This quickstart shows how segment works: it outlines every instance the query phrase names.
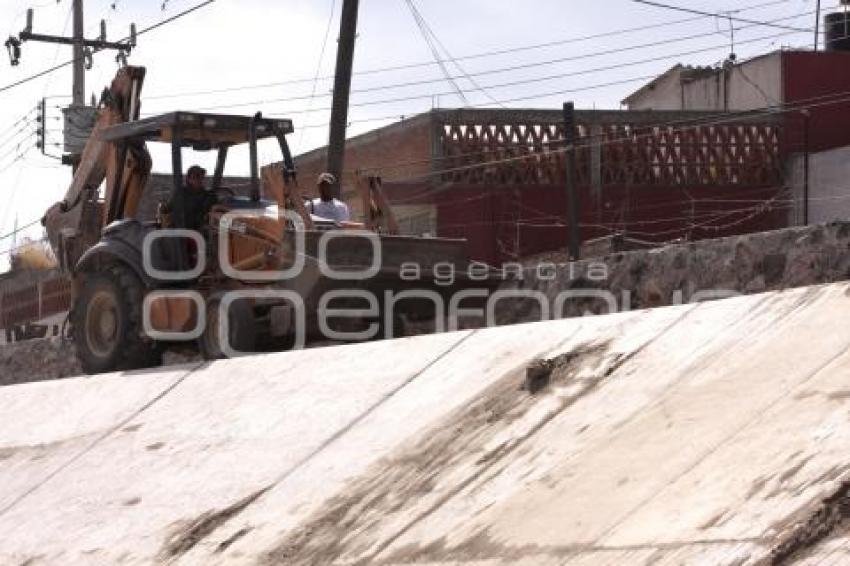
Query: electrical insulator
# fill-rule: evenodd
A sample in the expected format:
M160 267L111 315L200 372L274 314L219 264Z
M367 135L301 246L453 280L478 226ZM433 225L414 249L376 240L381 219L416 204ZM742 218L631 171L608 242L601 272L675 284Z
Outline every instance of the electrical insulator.
M37 126L37 138L36 147L45 153L46 149L46 99L43 98L38 107L38 113L36 118Z
M20 40L14 37L10 37L5 43L9 56L11 65L16 66L19 64L21 55Z

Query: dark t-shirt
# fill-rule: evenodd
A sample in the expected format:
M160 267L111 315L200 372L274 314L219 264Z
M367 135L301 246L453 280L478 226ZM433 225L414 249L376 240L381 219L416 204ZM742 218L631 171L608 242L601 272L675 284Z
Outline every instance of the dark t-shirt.
M183 228L199 231L205 224L210 208L218 201L215 193L205 190L195 190L184 186L181 193L182 198L172 198L169 204L173 221L175 225Z

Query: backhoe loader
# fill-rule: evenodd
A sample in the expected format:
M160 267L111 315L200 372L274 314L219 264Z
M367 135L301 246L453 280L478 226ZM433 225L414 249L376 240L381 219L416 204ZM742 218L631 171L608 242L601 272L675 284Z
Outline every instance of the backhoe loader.
M48 210L43 221L60 266L73 278L70 330L83 369L89 374L159 365L164 348L191 343L208 359L301 346L319 338L347 341L398 335L404 322L444 317L447 298L463 288L492 289L493 279L484 275L473 282L467 275L466 241L400 235L379 179L363 179L357 187L364 211L363 223L339 224L316 218L306 211L286 136L294 131L291 120L178 111L140 119L140 96L146 69L132 66L121 68L99 103L98 117L65 197ZM216 165L210 188L214 201L200 230L186 230L185 207L179 206L185 196L183 153L185 149L216 152ZM152 166L147 143L170 145L172 195L153 222L135 218ZM229 149L242 145L249 148L250 193L243 197L221 183ZM263 139L277 140L282 161L260 168L257 145ZM435 285L435 267L452 265L457 276L449 284ZM401 272L415 262L416 277Z

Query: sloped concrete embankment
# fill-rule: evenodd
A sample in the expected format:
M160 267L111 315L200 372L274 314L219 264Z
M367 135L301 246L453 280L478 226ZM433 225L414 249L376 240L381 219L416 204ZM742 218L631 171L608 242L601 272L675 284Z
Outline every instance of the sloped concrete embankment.
M543 564L787 564L806 559L844 527L834 516L850 475L850 391L849 284L843 283L640 312L493 328L245 358L128 375L118 374L5 387L0 390L0 533L0 563L69 564Z

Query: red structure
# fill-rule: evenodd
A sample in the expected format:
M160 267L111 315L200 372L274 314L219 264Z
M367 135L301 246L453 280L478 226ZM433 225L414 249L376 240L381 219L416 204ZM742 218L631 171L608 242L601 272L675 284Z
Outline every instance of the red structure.
M32 271L23 273L15 272L5 273L0 281L0 328L7 329L23 324L33 322L69 310L71 301L71 281L57 272L51 270L42 272Z
M816 152L850 145L850 52L844 51L811 52L803 51L787 51L781 53L783 102L791 111L785 113L788 120L793 123L792 152ZM808 129L808 144L805 148L804 129ZM808 112L808 119L800 111L804 109Z
M782 153L783 128L781 120L769 116L758 118L702 112L577 111L576 179L581 205L581 233L583 241L616 233L651 242L714 237L771 229L787 225L787 197L783 194ZM432 207L438 236L467 238L473 257L496 264L566 247L568 232L563 120L561 111L531 110L462 110L436 110L349 141L345 167L383 175L390 198L398 210L406 206ZM302 178L311 178L322 167L324 149L297 158Z

